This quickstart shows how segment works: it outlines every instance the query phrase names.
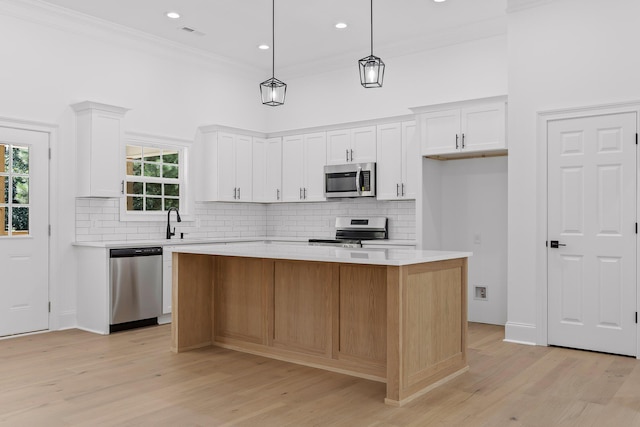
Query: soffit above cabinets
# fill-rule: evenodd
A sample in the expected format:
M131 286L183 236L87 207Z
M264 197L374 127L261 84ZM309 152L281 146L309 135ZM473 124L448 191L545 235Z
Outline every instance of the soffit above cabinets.
M260 44L271 44L271 3L267 0L135 0L27 0L28 4L56 9L67 18L113 24L115 29L129 28L175 45L182 45L187 49L198 50L214 57L268 74L271 68L271 51L257 49ZM358 58L369 53L370 29L369 3L364 0L277 0L275 6L276 65L282 78L352 66ZM379 0L373 2L376 53L386 58L476 39L506 34L506 16L507 0L449 0L440 4L429 0ZM165 14L174 10L180 13L180 19L168 19ZM348 28L341 30L335 29L336 22L347 22ZM195 30L186 32L183 27Z

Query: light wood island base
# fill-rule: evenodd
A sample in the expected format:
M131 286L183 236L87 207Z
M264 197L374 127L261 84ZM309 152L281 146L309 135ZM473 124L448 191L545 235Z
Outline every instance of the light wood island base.
M214 345L379 381L387 383L385 403L399 406L466 371L467 304L466 299L467 258L460 258L399 266L305 261L175 252L173 256L172 351L179 352Z

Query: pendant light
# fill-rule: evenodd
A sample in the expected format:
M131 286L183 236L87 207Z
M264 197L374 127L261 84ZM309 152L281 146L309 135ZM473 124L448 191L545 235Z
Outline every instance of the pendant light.
M272 0L272 77L260 84L260 88L262 101L263 104L271 106L276 106L283 105L285 98L287 85L283 82L275 78L275 0Z
M382 87L384 74L385 64L380 58L373 55L373 12L372 8L373 4L373 0L371 0L371 54L368 56L359 60L360 81L363 87L368 88Z

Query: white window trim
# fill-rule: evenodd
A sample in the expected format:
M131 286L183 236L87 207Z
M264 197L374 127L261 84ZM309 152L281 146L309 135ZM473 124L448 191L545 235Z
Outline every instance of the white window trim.
M193 145L192 141L170 137L161 136L135 132L127 132L124 136L121 148L121 155L119 171L123 181L123 186L127 179L126 170L126 145L150 146L161 148L171 148L180 150L181 154L180 170L181 202L180 215L183 221L195 221L194 192L192 183L190 179L191 171L191 159L190 152ZM161 222L167 222L167 211L152 211L131 212L126 210L126 193L120 197L120 221Z

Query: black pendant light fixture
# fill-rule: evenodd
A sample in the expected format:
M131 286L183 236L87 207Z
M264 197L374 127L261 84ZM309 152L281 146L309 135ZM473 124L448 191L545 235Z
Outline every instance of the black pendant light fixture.
M359 64L360 80L363 87L368 88L382 87L385 67L384 63L380 58L373 55L373 0L371 0L371 54L368 56L359 60Z
M283 82L275 78L275 0L272 0L272 77L260 84L260 88L262 101L263 104L271 106L276 106L283 105L285 98L287 85Z

